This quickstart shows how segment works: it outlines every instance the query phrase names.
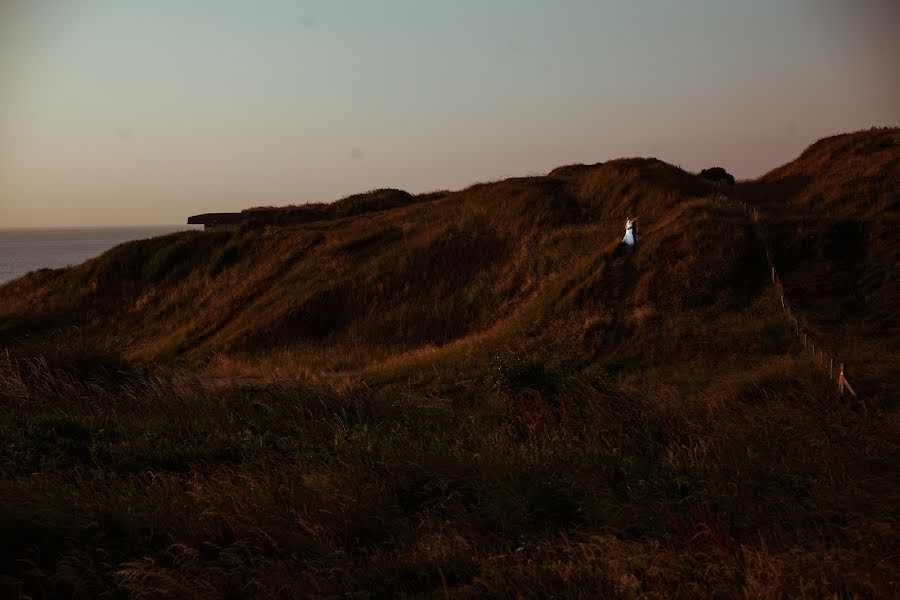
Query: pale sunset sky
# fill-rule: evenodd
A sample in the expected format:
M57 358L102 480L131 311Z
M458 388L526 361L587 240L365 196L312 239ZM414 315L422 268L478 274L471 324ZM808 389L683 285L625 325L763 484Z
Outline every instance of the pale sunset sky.
M900 2L884 0L648 0L644 1L428 0L152 0L0 0L0 227L27 227L180 224L195 213L327 200L384 186L415 192L460 188L479 181L541 173L563 164L596 162L624 156L654 156L693 171L720 164L740 178L753 178L793 158L816 139L836 133L900 123Z

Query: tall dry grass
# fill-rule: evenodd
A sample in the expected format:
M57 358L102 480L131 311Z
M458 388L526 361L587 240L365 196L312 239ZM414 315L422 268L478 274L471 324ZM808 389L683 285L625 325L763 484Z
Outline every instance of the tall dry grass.
M377 596L404 594L478 596L611 594L625 597L882 595L891 593L897 486L889 471L898 446L887 425L866 420L851 404L841 402L802 357L774 356L751 369L735 367L680 382L647 373L642 377L561 370L539 354L521 355L501 349L461 384L435 378L434 383L345 379L248 387L200 386L185 380L137 376L124 380L83 379L34 360L4 359L0 367L0 496L4 593L93 597L111 590L138 597L336 596L364 589Z
M290 210L230 232L181 234L124 245L75 269L38 272L0 288L0 596L21 597L480 597L896 597L898 487L895 346L891 335L866 338L871 323L892 323L881 296L866 301L859 319L838 330L829 326L830 303L807 302L811 324L841 338L865 404L846 401L801 350L770 290L759 231L738 208L709 195L708 184L659 160L627 159L416 198L391 190L351 198L335 209ZM784 259L807 263L817 244L803 246L789 229L774 232ZM619 248L622 215L637 212L642 227L636 252ZM871 276L862 287L875 296L891 289ZM740 185L736 191L752 200L760 188ZM884 265L868 261L863 270L878 275ZM820 147L806 157L826 160Z

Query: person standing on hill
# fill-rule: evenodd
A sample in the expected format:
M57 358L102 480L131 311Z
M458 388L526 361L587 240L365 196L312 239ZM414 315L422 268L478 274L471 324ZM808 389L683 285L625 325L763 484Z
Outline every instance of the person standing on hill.
M634 246L635 244L636 222L636 218L629 216L626 221L625 228L626 226L626 232L622 242L630 246Z

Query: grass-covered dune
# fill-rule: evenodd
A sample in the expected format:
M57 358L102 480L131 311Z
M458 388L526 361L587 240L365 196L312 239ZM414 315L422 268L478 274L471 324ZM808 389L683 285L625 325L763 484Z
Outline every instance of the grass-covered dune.
M283 225L252 223L237 231L183 233L123 245L74 269L36 273L2 289L3 328L39 335L75 326L96 346L121 350L128 358L144 362L182 357L197 361L213 353L258 353L286 349L304 354L305 364L336 347L345 364L352 358L355 366L428 345L443 345L481 331L513 315L532 300L546 296L548 284L556 279L592 276L619 239L624 213L636 211L660 234L646 240L678 241L665 249L695 254L688 261L703 258L690 244L703 236L682 227L677 216L685 212L715 225L719 208L703 200L708 185L660 161L633 159L596 166L577 179L538 177L485 184L392 210L366 212L349 217ZM717 226L719 239L731 246L731 228ZM745 239L741 254L758 250ZM669 284L680 285L675 272Z
M898 346L896 309L898 130L887 128L825 139L766 177L725 189L655 159L624 159L420 196L384 189L322 206L254 209L254 219L236 231L183 233L125 244L76 268L35 272L0 288L0 577L0 596L67 597L662 597L892 597L898 593ZM770 246L788 298L815 339L844 361L859 399L843 397L802 348L772 289L764 248ZM618 245L627 213L639 216L639 246L628 252ZM761 211L756 224L737 203L746 200Z

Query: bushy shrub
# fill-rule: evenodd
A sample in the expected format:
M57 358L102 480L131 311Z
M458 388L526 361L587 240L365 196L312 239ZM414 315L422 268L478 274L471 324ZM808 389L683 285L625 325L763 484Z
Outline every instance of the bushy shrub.
M704 169L699 173L700 177L716 182L721 182L730 185L735 185L735 178L722 167L713 167L711 168Z

